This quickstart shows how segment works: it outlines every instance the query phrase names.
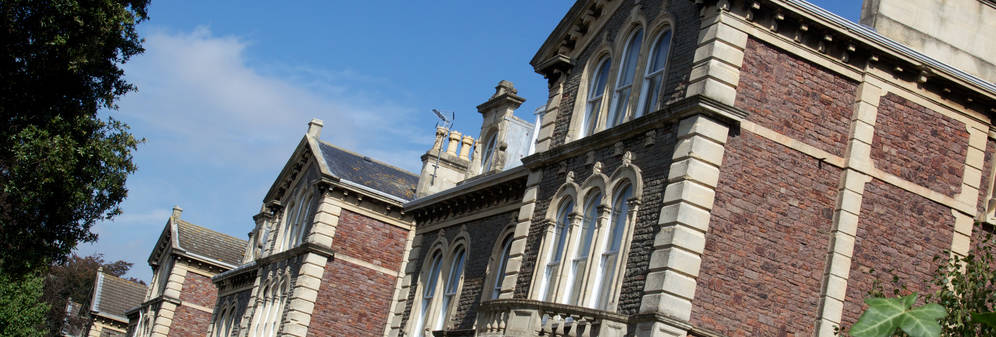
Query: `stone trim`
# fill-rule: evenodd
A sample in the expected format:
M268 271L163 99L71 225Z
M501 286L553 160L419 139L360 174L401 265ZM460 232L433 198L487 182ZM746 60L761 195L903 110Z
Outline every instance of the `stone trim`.
M195 304L193 303L185 302L181 302L181 304L180 305L204 312L209 314L213 314L213 309Z
M396 279L394 293L392 297L391 304L386 321L387 323L384 328L384 337L389 336L395 328L400 329L400 322L401 316L396 313L403 312L407 301L407 297L410 278L405 277L407 272L410 259L417 255L412 255L413 247L413 243L416 236L414 231L409 231L408 233L400 267L397 271L393 273ZM397 326L394 322L397 321Z
M314 253L306 253L302 258L302 262L297 277L290 289L291 293L284 313L279 335L286 336L306 337L308 329L321 283L328 257Z
M835 337L834 328L840 324L845 301L847 284L851 267L851 261L857 233L857 227L865 184L871 181L875 174L869 175L865 172L885 173L874 169L874 163L871 158L871 147L879 102L884 93L880 87L864 81L859 86L854 107L855 111L852 115L846 162L839 189L838 198L835 208L829 246L823 278L818 312L819 316L815 335L821 337Z
M522 202L517 218L517 222L514 227L512 241L508 259L505 269L505 277L502 282L502 287L501 292L498 297L500 299L509 299L513 298L515 289L525 255L526 245L528 237L529 229L532 225L532 218L534 214L539 185L542 179L542 170L531 170L528 175L524 194Z
M700 95L712 98L722 103L733 106L739 81L739 75L742 64L748 36L745 32L728 23L733 19L724 11L714 7L703 10L707 13L711 11L712 17L703 18L698 38L698 45L696 50L690 75L686 97Z
M656 236L640 310L640 314L660 314L685 323L690 319L697 278L705 245L705 235L708 230L710 214L715 197L715 189L730 128L705 116L697 115L680 120L676 134L677 142L672 157L673 161L665 190L658 224L662 227ZM635 334L640 337L661 336L684 336L688 332L684 327L657 321L637 323ZM681 167L696 167L701 169L683 171Z
M339 260L381 273L392 276L393 277L397 276L397 271L370 263L362 260L358 258L351 257L340 253L334 255L333 260Z

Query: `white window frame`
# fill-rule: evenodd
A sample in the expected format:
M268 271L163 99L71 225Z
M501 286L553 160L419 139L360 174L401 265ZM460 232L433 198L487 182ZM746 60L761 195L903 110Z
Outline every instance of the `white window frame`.
M612 73L612 57L608 55L602 55L590 70L589 75L585 89L585 106L582 117L582 121L578 131L581 138L592 135L600 131L601 127L607 100L611 98L607 91L609 87L608 83ZM600 77L603 82L599 91L597 83ZM604 72L601 70L605 68Z
M547 209L546 220L549 225L540 244L540 252L534 268L532 284L529 299L581 306L609 311L615 311L624 275L637 214L642 193L642 177L639 169L631 163L632 155L628 152L623 155L623 164L613 172L610 178L600 172L601 163L595 163L592 175L579 187L573 181L573 173L569 171L567 180L554 195L553 200L559 200L556 210L552 207ZM554 275L545 275L551 263L555 263L553 252L556 245L557 223L563 216L563 205L571 202L578 206L580 200L584 200L583 217L575 211L568 227L566 251L571 253L564 256L561 261L572 260L571 268L562 263L556 267ZM605 251L610 247L613 233L619 241L616 251ZM591 235L591 246L586 250L582 243L587 232ZM615 260L612 266L603 265L607 254ZM611 205L605 191L612 191ZM582 226L591 226L586 230Z
M611 128L621 124L627 121L628 113L632 106L631 102L633 89L636 84L636 77L640 68L641 48L643 44L643 31L642 27L636 27L629 35L624 45L616 77L615 88L612 93L612 103L605 119L605 129ZM632 67L632 74L626 77L627 67Z
M666 26L657 33L652 41L651 48L643 67L644 73L638 107L635 116L638 117L654 111L661 104L659 98L667 79L667 74L670 64L669 62L673 37L673 31L670 26ZM667 37L666 43L662 45L667 47L667 51L662 55L663 59L663 64L660 68L655 70L653 66L658 60L658 49L662 46L661 42ZM656 85L649 85L654 82Z
M511 246L514 239L513 227L505 230L502 234L498 236L500 239L494 247L488 267L486 275L494 275L488 278L488 282L485 286L484 294L482 294L482 299L486 299L491 300L499 298L503 285L504 279L506 275L506 269L511 253Z
M574 209L576 196L576 187L568 185L566 189L561 187L562 192L558 191L558 196L553 200L561 200L557 205L554 221L548 221L549 225L547 229L542 249L544 253L541 261L537 262L538 270L534 275L541 275L533 298L540 300L551 302L555 301L563 263L569 249L570 235L579 217ZM561 197L561 193L570 194Z

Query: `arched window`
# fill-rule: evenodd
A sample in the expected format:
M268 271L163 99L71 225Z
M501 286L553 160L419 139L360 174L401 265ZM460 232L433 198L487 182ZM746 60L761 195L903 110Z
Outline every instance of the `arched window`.
M491 295L490 296L491 299L497 299L501 293L502 283L505 277L505 268L509 258L513 236L511 233L506 235L501 244L501 250L500 255L494 270L492 272L494 273L495 277L492 283Z
M270 302L269 300L272 295L273 287L269 284L263 287L263 293L255 309L253 324L254 328L252 332L254 337L264 337L265 325L269 318L269 306Z
M604 310L608 309L608 306L612 292L615 288L613 284L626 229L627 229L627 218L629 210L628 201L632 196L632 189L631 185L627 184L616 193L613 203L611 218L611 226L608 235L608 241L605 246L604 251L601 255L600 267L594 288L597 292L595 300L595 308Z
M311 217L312 213L312 209L311 205L312 201L312 193L306 193L302 197L304 198L304 202L302 202L298 218L291 233L292 239L291 245L287 248L292 248L298 246L302 242L305 235L307 222Z
M603 104L603 98L611 64L611 60L607 57L600 61L591 76L590 81L588 86L588 90L586 110L581 128L584 132L581 137L594 134L597 129L599 117Z
M272 302L272 307L273 313L270 319L271 328L268 337L277 336L281 322L283 311L286 301L288 290L288 283L285 278L279 285L273 285L278 288Z
M227 308L223 309L215 319L215 336L218 337L227 336L224 334L225 326L227 320L227 316L228 312Z
M464 267L464 263L466 251L463 247L458 247L451 256L449 272L447 278L442 299L442 304L440 308L437 312L438 317L435 321L433 330L440 330L444 328L444 324L448 316L452 304L457 295L462 277Z
M619 71L616 86L614 92L614 101L606 120L606 129L620 124L624 121L629 105L630 98L641 46L642 42L642 29L638 29L632 33L625 47L621 67Z
M646 68L646 74L644 78L643 89L641 90L640 107L637 112L637 116L655 111L658 107L658 99L663 83L670 46L672 32L668 29L659 34L652 48L650 57L648 58Z
M552 243L548 261L545 267L545 271L543 275L543 280L540 286L540 292L538 297L546 301L554 301L555 291L554 284L557 283L559 276L559 267L565 254L569 225L570 227L570 215L573 211L573 201L566 199L561 202L557 215L556 223L554 226L554 231L550 238Z
M496 133L492 133L487 139L485 143L485 147L483 148L481 164L483 168L481 172L484 173L491 171L493 164L493 159L496 147Z
M435 295L437 283L440 272L442 260L442 254L440 251L436 251L432 256L428 274L426 275L425 284L422 290L422 297L419 316L414 329L413 330L413 335L422 337L423 333L422 331L426 324L429 314L430 305Z
M598 210L601 198L601 193L597 191L593 191L586 200L580 237L580 241L575 251L571 266L571 272L568 276L566 289L569 291L567 298L569 304L580 305L582 279L585 274L585 270L591 248L593 242L595 229L597 225L598 214Z
M284 215L284 220L281 225L280 234L276 239L277 243L274 248L273 253L280 252L288 248L288 240L290 236L290 232L292 225L296 220L295 218L300 204L295 197L289 204L287 208L285 208Z

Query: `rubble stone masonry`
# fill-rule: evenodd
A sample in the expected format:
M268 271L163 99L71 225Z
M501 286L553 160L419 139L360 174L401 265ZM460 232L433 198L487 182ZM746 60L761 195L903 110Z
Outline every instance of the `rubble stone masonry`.
M387 321L397 275L388 271L400 269L407 234L406 230L360 214L343 209L339 218L335 237L332 244L333 256L326 264L308 330L308 336L380 336Z
M728 336L812 336L819 301L821 282L839 180L842 170L799 152L748 132L730 138L716 191L716 198L691 317L693 325L714 330Z

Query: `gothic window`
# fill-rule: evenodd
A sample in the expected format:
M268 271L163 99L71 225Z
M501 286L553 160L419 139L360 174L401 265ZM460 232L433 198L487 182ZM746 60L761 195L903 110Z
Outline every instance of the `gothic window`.
M505 275L505 271L511 250L511 245L513 237L513 233L507 233L501 243L501 249L495 266L491 273L495 276L491 284L491 290L490 299L497 299L501 293L502 285Z
M435 323L434 330L438 330L443 329L450 312L452 304L457 297L463 273L466 250L462 247L458 247L451 255L449 272L447 274L447 281L444 288L441 307L437 312L438 316Z
M603 107L603 97L605 93L606 84L611 65L611 61L607 56L598 62L598 64L590 76L590 81L588 87L587 103L581 130L584 130L582 137L593 134L598 130L600 114Z
M215 333L215 337L220 337L225 336L223 333L224 327L224 323L226 320L227 308L224 308L215 318L214 325Z
M279 328L281 317L288 293L288 282L283 277L282 280L271 280L269 284L263 287L263 291L262 296L258 298L250 329L250 336L255 337L270 337L275 336Z
M604 286L602 285L612 285L616 277L619 259L627 227L629 208L628 203L632 196L632 185L626 184L615 194L610 218L611 224L608 234L608 240L604 247L602 254L596 282L593 288L598 291L594 302L597 309L607 310L614 287Z
M659 92L663 84L665 70L670 47L672 33L669 28L659 34L651 50L651 54L645 67L646 71L643 84L640 100L640 108L637 112L638 116L652 112L658 109L658 103Z
M561 261L565 253L571 214L573 211L573 201L566 198L561 203L557 215L552 235L548 237L552 243L543 275L538 298L548 301L554 301L555 289L551 289L558 280Z
M429 316L429 310L435 296L437 282L440 274L442 259L442 252L437 250L432 256L429 269L423 286L418 318L412 331L414 336L421 336L423 328L426 326L426 321Z
M589 195L585 203L581 231L578 244L573 254L573 258L570 267L571 271L568 275L565 288L568 292L568 304L580 305L583 290L582 286L588 263L589 252L590 254L599 215L599 207L602 197L600 191L593 191Z
M631 35L625 47L620 70L618 72L618 76L614 93L613 103L608 116L605 122L606 128L610 128L620 124L624 121L628 110L635 75L642 42L643 33L642 29L637 29Z
M487 139L485 143L485 147L483 148L481 164L483 168L481 172L484 173L490 172L493 167L493 161L494 155L496 148L496 136L497 132L493 132Z
M156 286L155 291L153 297L163 295L168 283L168 280L172 269L173 263L173 259L169 255L164 253L164 257L160 263L155 282Z
M546 219L551 222L542 241L534 275L540 275L534 279L529 297L534 299L611 311L615 309L625 269L634 220L642 190L642 180L639 169L631 163L632 155L627 151L622 157L622 165L609 177L601 173L601 163L595 162L593 172L580 187L573 182L573 172L568 172L566 181L554 195L553 200L560 200L555 213L553 208L547 210ZM571 214L573 204L583 205L582 212Z
M302 190L295 197L286 210L283 226L283 231L280 238L280 245L278 251L286 250L294 247L298 245L303 237L304 233L305 222L310 215L311 195L306 190Z

